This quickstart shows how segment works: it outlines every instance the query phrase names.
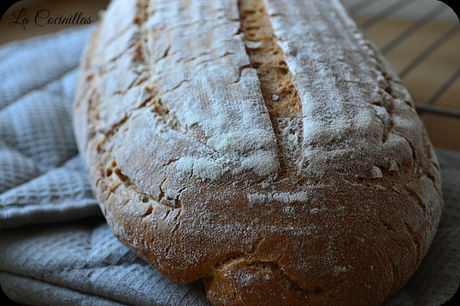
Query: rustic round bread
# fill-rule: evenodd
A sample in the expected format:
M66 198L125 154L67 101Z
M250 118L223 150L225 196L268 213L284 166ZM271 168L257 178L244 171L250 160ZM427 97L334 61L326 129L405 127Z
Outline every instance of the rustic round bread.
M442 191L438 162L423 125L416 113L411 97L396 74L378 51L358 29L338 0L142 0L132 1L114 0L103 15L88 43L82 62L74 110L74 126L79 149L87 166L95 195L114 234L125 244L170 280L182 285L202 278L212 305L316 305L378 305L408 280L423 259L435 234L443 206Z

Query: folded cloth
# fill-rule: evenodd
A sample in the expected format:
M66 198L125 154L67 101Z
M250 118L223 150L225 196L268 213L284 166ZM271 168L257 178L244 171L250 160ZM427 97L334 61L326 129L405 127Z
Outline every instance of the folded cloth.
M209 305L201 282L179 286L166 279L117 240L108 227L92 194L86 170L76 148L71 121L71 112L81 53L92 27L79 27L54 34L13 43L0 47L0 145L0 229L0 282L3 289L12 300L27 305L161 305ZM386 300L384 306L437 306L452 297L460 282L460 153L437 150L444 184L445 208L437 235L425 259L407 285Z
M55 34L9 44L0 48L0 228L14 227L32 223L54 222L58 219L62 221L100 214L89 185L84 166L76 148L71 121L71 114L79 61L85 43L92 28L85 27L65 31Z

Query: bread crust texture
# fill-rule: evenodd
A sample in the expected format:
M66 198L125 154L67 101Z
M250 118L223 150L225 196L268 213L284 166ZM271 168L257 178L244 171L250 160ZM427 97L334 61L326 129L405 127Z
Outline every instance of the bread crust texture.
M377 305L406 283L424 257L434 237L443 208L442 187L438 162L424 127L415 110L413 101L399 78L376 48L361 32L338 0L170 0L134 1L114 0L103 15L89 41L83 56L73 115L77 145L86 164L95 196L114 235L166 277L180 285L203 279L209 299L213 305Z

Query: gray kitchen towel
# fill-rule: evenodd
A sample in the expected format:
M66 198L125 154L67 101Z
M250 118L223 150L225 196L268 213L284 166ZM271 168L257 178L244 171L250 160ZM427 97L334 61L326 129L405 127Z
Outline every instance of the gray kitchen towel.
M208 305L201 282L179 286L167 280L118 241L113 235L104 220L92 194L84 164L78 154L72 130L71 111L81 53L92 27L79 27L54 34L13 43L0 47L0 280L3 289L12 300L29 305L92 305L96 306L109 305ZM398 291L385 302L384 306L438 306L453 295L460 282L460 153L437 150L443 176L446 205L437 235L424 261L405 287Z
M76 147L71 122L71 112L79 61L85 43L92 28L86 27L59 32L58 34L34 38L29 40L11 43L0 48L0 229L34 223L53 222L57 220L65 221L91 215L100 214L87 181L86 172Z
M0 281L6 293L13 299L28 305L89 305L100 306L104 305L175 306L208 305L201 282L180 286L176 285L165 278L116 239L103 219L95 217L72 222L41 225L33 225L2 231L0 241Z

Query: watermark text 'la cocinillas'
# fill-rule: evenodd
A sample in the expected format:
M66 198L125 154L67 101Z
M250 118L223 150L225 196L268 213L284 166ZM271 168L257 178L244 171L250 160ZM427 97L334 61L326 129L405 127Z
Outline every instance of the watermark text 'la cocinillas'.
M51 16L51 12L47 9L42 9L37 11L33 20L36 25L41 27L49 25L84 25L92 23L91 16L87 17L81 16L84 14L80 12L75 13L69 17L63 17L63 15L56 17ZM16 20L8 23L8 26L11 27L18 25L22 26L24 30L29 23L30 25L30 20L27 16L27 10L28 9L24 8L19 11L13 12L13 16Z

